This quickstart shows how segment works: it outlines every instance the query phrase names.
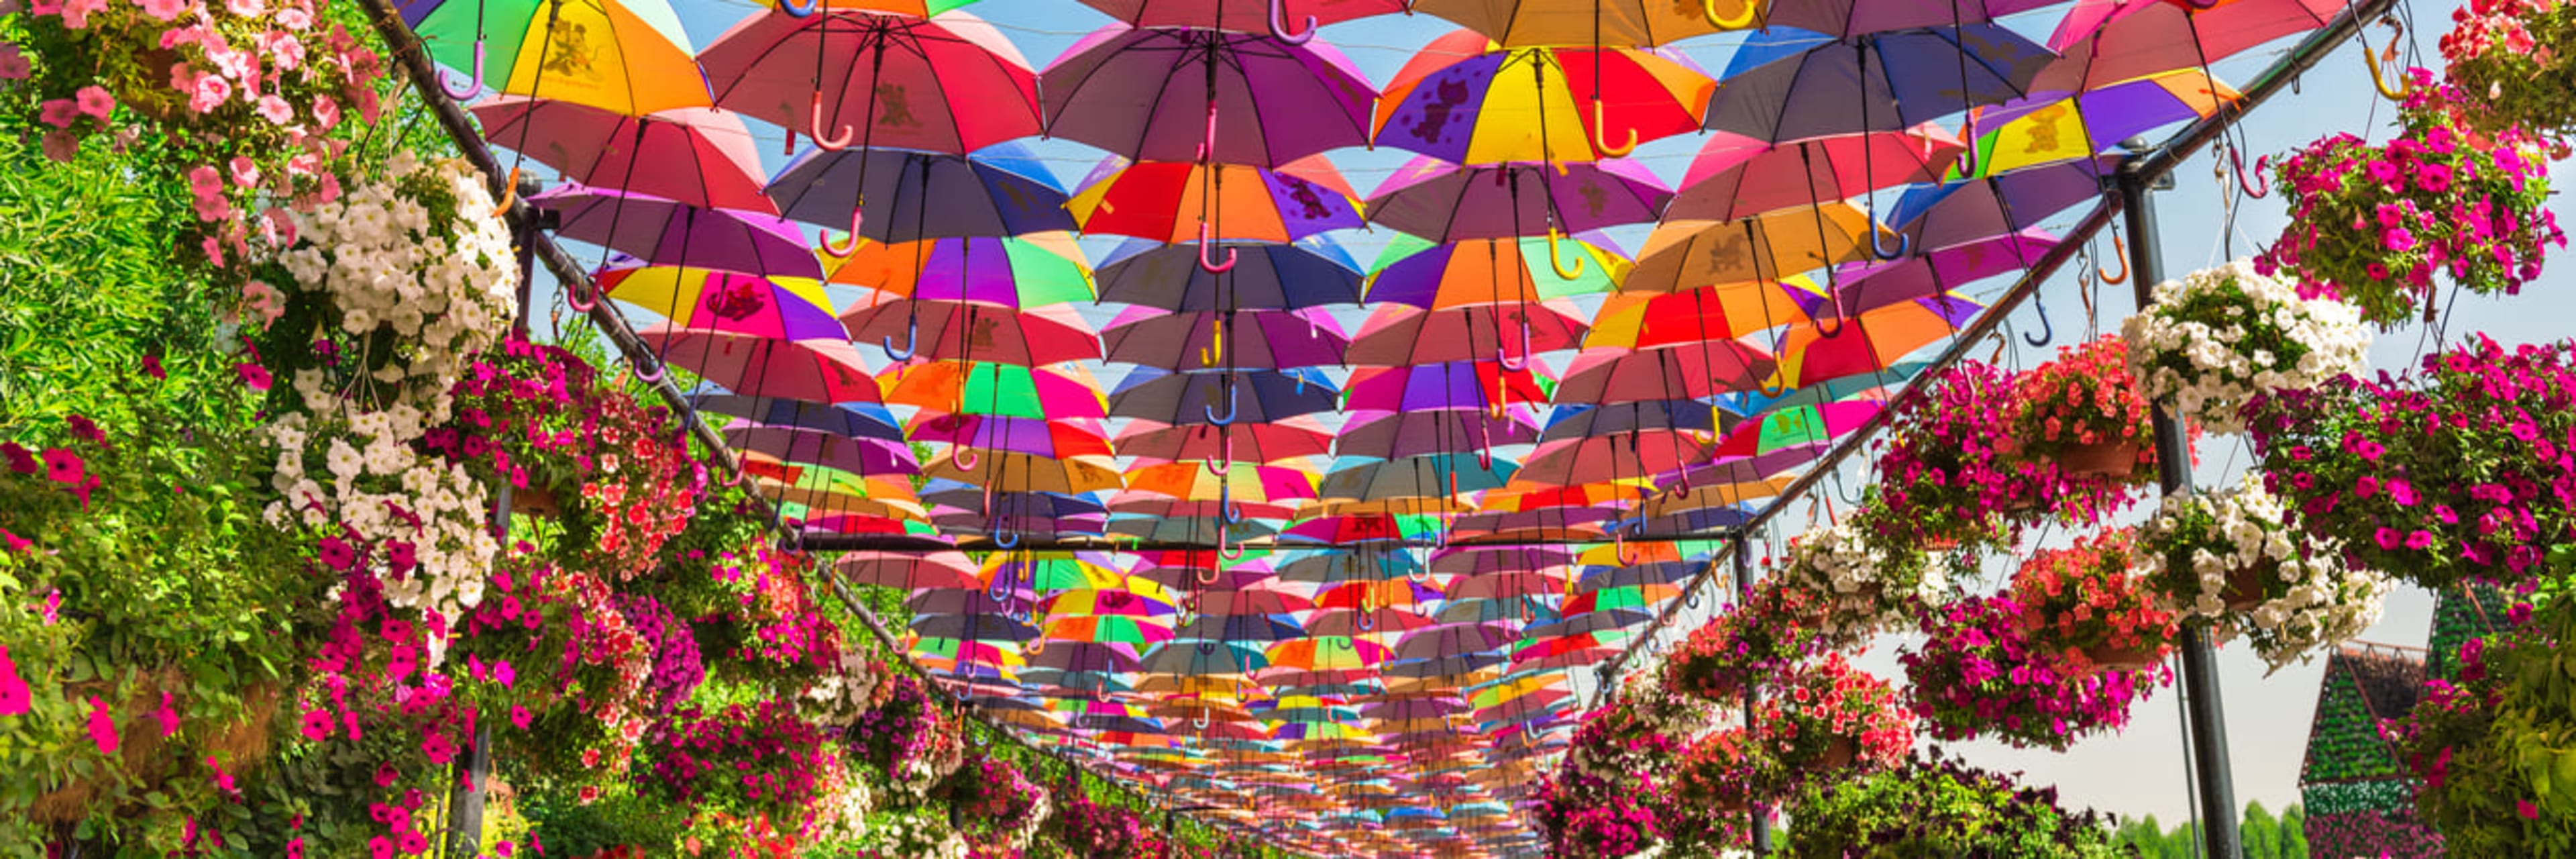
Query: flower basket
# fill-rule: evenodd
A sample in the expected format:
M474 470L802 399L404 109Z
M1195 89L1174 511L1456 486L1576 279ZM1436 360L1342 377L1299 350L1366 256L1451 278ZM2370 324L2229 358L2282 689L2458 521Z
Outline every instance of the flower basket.
M2267 582L2279 578L2280 561L2267 558L2255 563L2237 567L2226 574L2219 596L2225 608L2231 611L2245 611L2266 600Z
M524 489L513 489L510 501L510 511L515 517L520 515L544 519L559 519L564 511L554 491L541 486L531 486Z
M2388 329L2415 317L2419 302L2426 317L2439 308L2431 299L2437 274L2471 293L2514 294L2539 275L2547 247L2567 242L2546 202L2549 192L2546 162L2526 135L2508 135L2492 140L2473 139L2431 106L2436 99L2454 101L2466 98L2446 89L2425 88L2399 115L2405 131L2381 145L2345 133L2314 141L2276 167L2291 220L2279 240L2255 260L2258 272L2294 277L2303 296L2335 296L2357 305L2363 320Z
M1823 753L1807 764L1807 769L1812 772L1824 772L1841 770L1851 766L1859 753L1859 744L1851 737L1836 737L1826 747Z
M1723 610L1694 632L1662 663L1661 686L1670 693L1711 701L1730 702L1747 686L1784 672L1788 667L1824 650L1818 623L1823 610L1817 598L1801 589L1780 587L1768 582L1758 585L1749 599Z
M2088 522L2125 500L2125 488L2153 478L2153 458L2140 455L2152 438L2152 407L2126 363L2126 346L2116 334L2060 349L2058 357L2015 378L2011 430L2020 459L2044 465L2043 482L2064 481L2073 492L2045 493L2056 508L2069 510Z
M2576 133L2576 12L2563 0L2475 0L2453 13L2454 28L2440 39L2440 51L2447 62L2446 77L2467 97L2462 109L2455 112L2466 126L2492 134L2518 128L2562 140Z
M1899 657L1907 672L1907 704L1936 738L1947 740L1988 738L2016 746L2063 750L2085 735L2126 726L2131 707L2157 684L2171 679L2161 666L2138 671L2106 670L2072 664L2059 650L2040 646L2018 628L2023 606L2009 597L1971 597L1928 612L1922 624L1927 641Z
M2017 519L2008 508L2013 499L2036 497L2036 487L2008 463L2013 385L2005 370L1971 360L1916 382L1922 393L1899 398L1876 465L1881 479L1853 521L1869 534L1870 542L1895 556L2007 544L2014 535Z
M1785 559L1770 577L1783 589L1800 592L1811 607L1806 615L1827 646L1851 646L1902 621L1916 602L1941 600L1949 594L1946 573L1937 565L1926 563L1921 555L1888 552L1876 546L1862 524L1856 521L1810 528L1793 542Z
M2133 671L2162 664L2168 648L2160 644L2153 645L2141 644L2128 646L2093 645L2080 648L2085 657L2101 669L2123 671Z
M2244 407L2261 397L2289 390L2303 390L2364 368L2371 337L2354 306L2325 297L2304 297L2292 285L2257 273L2252 263L2240 260L2155 286L2149 306L2122 324L2127 364L2149 399L2164 401L2214 433L2245 432Z
M1831 653L1798 669L1780 684L1779 694L1765 697L1752 715L1753 735L1763 752L1789 771L1811 774L1843 770L1857 765L1867 768L1889 765L1902 758L1913 743L1915 715L1900 704L1898 696L1889 683L1853 668L1839 653Z
M2178 628L2174 613L2161 607L2130 568L2134 532L2124 529L2087 536L2068 549L2035 551L2016 572L2011 589L2012 599L2025 610L2015 625L2041 653L2078 650L2090 664L2074 663L2067 668L2081 674L2101 669L2132 670L2160 663Z
M2058 450L2053 458L2062 472L2073 478L2100 477L2121 477L2131 474L2137 470L2141 447L2135 440L2072 445Z

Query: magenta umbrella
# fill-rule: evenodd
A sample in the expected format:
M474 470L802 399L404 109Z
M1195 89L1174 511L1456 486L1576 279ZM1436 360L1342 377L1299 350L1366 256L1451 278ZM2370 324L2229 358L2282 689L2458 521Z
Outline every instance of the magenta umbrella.
M1683 179L1683 189L1664 215L1675 220L1733 220L1782 209L1856 197L1875 189L1908 183L1937 181L1964 148L1956 137L1935 123L1926 123L1904 131L1838 135L1775 145L1728 133L1713 134Z
M1344 55L1322 43L1293 44L1274 37L1199 29L1141 28L1115 24L1084 37L1042 75L1047 135L1086 143L1138 161L1206 161L1273 168L1327 150L1368 144L1369 115L1378 93Z
M853 438L816 430L764 426L733 427L723 432L728 442L737 449L768 454L784 462L817 465L863 476L910 475L920 473L919 465L908 445L879 439Z
M1837 312L1854 316L1909 300L1938 297L1978 280L2023 269L2055 247L2056 238L2034 227L2012 235L1998 236L1888 261L1846 264L1837 271L1837 302L1828 302L1825 295L1792 289L1789 294L1812 320L1837 318Z
M1396 367L1429 362L1497 360L1497 356L1509 357L1570 348L1579 343L1586 326L1578 309L1564 298L1494 307L1474 307L1429 311L1401 305L1381 305L1356 333L1344 358L1352 365ZM1506 325L1515 326L1506 333L1500 329ZM1527 329L1517 327L1526 320Z
M1325 455L1332 451L1334 435L1314 416L1292 416L1265 423L1239 423L1223 430L1208 424L1171 425L1143 419L1131 419L1110 442L1117 456L1171 461L1205 459L1226 455L1237 461L1265 463L1285 459Z
M842 340L786 341L763 337L675 328L663 323L638 331L638 338L653 348L664 363L684 368L711 383L740 395L824 402L881 402L877 382L865 371L854 347Z
M625 193L568 182L527 198L532 205L560 213L559 236L609 248L653 264L816 279L823 277L821 266L795 225L774 215L695 206L664 198Z
M1681 399L1705 399L1719 394L1757 391L1773 370L1775 360L1767 351L1733 338L1689 342L1636 350L1609 348L1586 350L1573 360L1557 390L1556 403L1613 403Z
M593 186L665 198L695 206L777 214L777 206L763 191L762 172L750 133L737 115L705 108L679 108L637 117L569 101L498 95L469 108L484 127L486 140L515 149L563 172L570 180Z
M821 292L817 285L802 293L798 287L751 275L691 268L646 266L629 259L595 273L596 283L612 298L655 312L687 328L794 340L835 339L845 336L840 324L827 308L814 302Z
M2206 69L2210 64L2281 37L2321 28L2349 6L2344 0L2229 0L2202 8L2185 0L2079 0L2061 21L2047 43L2064 57L2049 66L2030 87L2030 92L2078 92L2181 69Z
M1519 163L1462 167L1427 156L1417 156L1391 175L1371 194L1366 206L1370 221L1439 243L1463 240L1587 232L1609 227L1655 221L1673 194L1641 164L1624 158L1571 164Z
M989 24L965 13L951 12L927 18L828 7L804 18L773 8L743 20L702 51L698 59L720 106L785 127L809 136L825 149L889 147L960 154L1039 131L1034 73L1012 42Z
M854 342L882 345L896 358L967 359L1031 366L1101 358L1099 339L1072 304L1058 304L1019 310L950 301L898 299L846 311L840 317Z
M1107 360L1180 370L1309 367L1341 364L1348 339L1330 312L1320 309L1290 311L1248 310L1229 312L1175 312L1135 305L1118 315L1102 333Z
M1532 443L1540 433L1529 408L1518 404L1505 408L1503 416L1496 417L1488 408L1473 406L1455 408L1395 411L1379 410L1353 410L1332 447L1336 455L1389 459Z

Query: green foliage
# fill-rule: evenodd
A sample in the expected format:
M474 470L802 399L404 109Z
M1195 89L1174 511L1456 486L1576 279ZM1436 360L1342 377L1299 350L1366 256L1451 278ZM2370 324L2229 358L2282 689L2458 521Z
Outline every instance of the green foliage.
M2239 829L2244 849L2244 859L2308 859L2308 849L2302 826L2305 817L2300 806L2292 804L2278 818L2256 801L2246 804ZM2153 815L2125 822L2113 830L2112 844L2129 851L2141 859L2193 859L2205 855L2202 829L2196 821L2187 821L2166 830Z
M1933 750L1893 768L1836 783L1810 783L1792 800L1790 814L1797 823L1773 855L1777 859L1841 859L1852 844L1871 844L1870 855L1880 857L1988 857L2022 859L2119 857L2110 831L2090 812L2070 812L2058 806L2054 789L2022 788L2006 775L1970 768Z
M594 802L580 802L578 788L539 780L520 787L516 810L525 819L536 843L544 844L548 856L586 857L610 847L622 845L646 848L651 855L664 855L674 850L688 815L688 810L640 793L623 784L602 791Z

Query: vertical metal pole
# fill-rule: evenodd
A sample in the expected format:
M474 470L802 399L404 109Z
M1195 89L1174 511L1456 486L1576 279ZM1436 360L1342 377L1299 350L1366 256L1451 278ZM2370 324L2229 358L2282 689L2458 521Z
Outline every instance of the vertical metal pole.
M1732 549L1735 587L1739 604L1750 600L1752 587L1752 560L1748 535L1739 531L1733 542ZM1749 833L1753 853L1757 856L1768 855L1773 849L1773 841L1768 814L1761 807L1748 805ZM1752 725L1760 697L1756 685L1747 683L1743 695L1744 718L1748 731Z
M2186 622L2182 628L2179 645L2191 757L2197 772L2203 835L2209 859L2242 859L2242 842L2214 652L2205 626ZM2125 161L2117 179L2129 235L2133 291L2139 307L2148 306L2153 287L2164 279L2150 178L2132 170L2144 154ZM2167 497L2192 494L2190 451L2184 429L2163 403L2156 403L2153 418L2160 486Z

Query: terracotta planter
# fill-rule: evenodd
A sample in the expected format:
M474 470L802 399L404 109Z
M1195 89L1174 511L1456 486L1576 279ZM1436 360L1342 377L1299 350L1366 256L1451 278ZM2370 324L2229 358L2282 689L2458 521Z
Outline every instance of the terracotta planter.
M1857 743L1850 737L1836 737L1826 748L1819 757L1809 763L1806 768L1811 771L1829 771L1849 768L1857 757Z
M154 712L160 707L162 691L181 692L188 680L172 668L158 674L145 674L131 694L110 711L119 727L118 755L122 768L151 790L171 778L174 759ZM221 757L229 770L240 772L264 759L270 749L271 730L281 697L279 687L264 684L245 690L243 720L198 734L199 752ZM55 790L39 795L27 810L30 819L42 825L76 822L88 813L90 803L104 793L99 779L109 777L103 773L72 781ZM80 702L110 689L110 684L100 680L64 685L64 697ZM197 723L187 727L204 731Z
M2082 648L2085 656L2102 668L2114 670L2135 670L2150 667L2161 663L2159 648L2151 643L2133 647L2115 647L2107 645L2098 645Z
M2247 610L2265 601L2265 583L2276 575L2279 563L2268 559L2255 565L2235 570L2228 575L2221 596L2227 609L2237 611Z
M511 498L510 511L513 516L525 516L549 519L561 518L562 504L550 489L532 486L524 489L513 489Z
M2069 446L2059 451L2053 458L2063 472L2070 477L2124 476L2133 473L2138 463L2140 448L2135 441Z

